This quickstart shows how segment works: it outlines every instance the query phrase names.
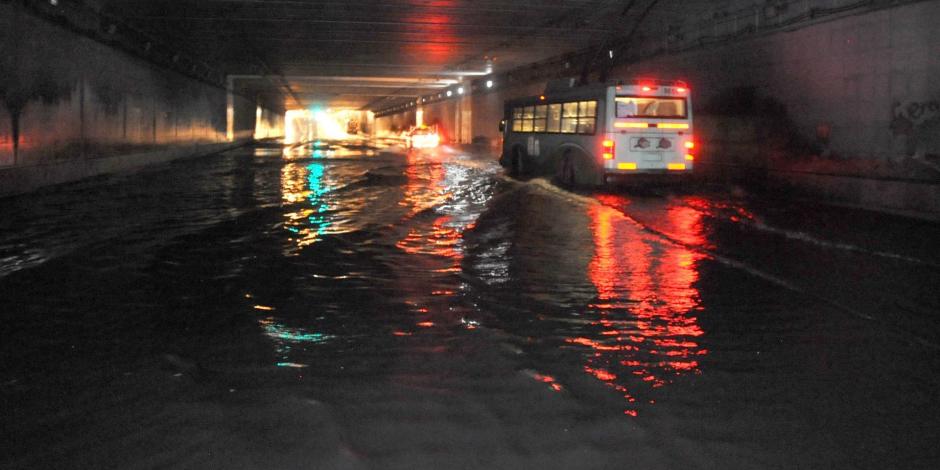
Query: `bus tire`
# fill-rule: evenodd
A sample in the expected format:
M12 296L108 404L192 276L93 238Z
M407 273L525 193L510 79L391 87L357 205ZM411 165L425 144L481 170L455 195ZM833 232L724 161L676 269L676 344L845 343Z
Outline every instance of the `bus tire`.
M527 156L525 151L521 147L517 147L513 150L510 168L510 172L511 176L518 177L523 176L527 170L526 160Z
M559 185L568 188L576 186L576 172L574 159L567 151L562 157L559 162L556 173L556 180Z
M598 187L603 185L603 176L600 167L594 163L592 158L582 152L574 150L568 150L562 156L556 169L556 179L562 186L570 188L591 188Z

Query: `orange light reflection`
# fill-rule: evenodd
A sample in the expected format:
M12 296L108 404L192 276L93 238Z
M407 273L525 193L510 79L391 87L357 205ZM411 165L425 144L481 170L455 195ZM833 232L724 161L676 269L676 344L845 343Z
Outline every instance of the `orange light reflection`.
M589 266L589 276L597 291L597 300L589 306L598 314L593 324L599 328L594 339L584 337L568 338L567 343L588 348L593 351L584 367L585 372L618 391L631 404L636 402L635 394L667 385L678 375L699 373L699 357L708 353L697 341L704 333L697 323L696 313L699 309L699 295L694 285L698 279L697 263L703 256L682 246L639 231L633 223L616 210L606 206L594 206L589 209L595 244L595 255ZM702 212L686 207L678 207L666 213L666 224L683 234L681 242L697 246L703 243L700 228ZM631 405L624 413L635 417L638 411Z
M415 258L412 262L421 265L426 272L442 275L460 272L463 255L463 232L473 226L474 217L468 218L448 209L454 198L453 189L461 183L466 168L441 162L438 156L409 152L405 174L407 181L400 206L407 209L404 224L410 227L407 234L396 242L396 247ZM402 285L402 291L414 294L406 302L417 315L417 326L427 329L450 321L431 321L443 313L445 317L451 315L449 298L458 292L453 285L434 286L429 292L427 283ZM475 329L476 325L468 323L468 329Z

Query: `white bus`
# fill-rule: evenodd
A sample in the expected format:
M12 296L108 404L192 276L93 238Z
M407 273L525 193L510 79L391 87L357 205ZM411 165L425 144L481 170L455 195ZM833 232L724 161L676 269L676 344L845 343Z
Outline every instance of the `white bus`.
M553 174L560 183L568 185L594 185L652 175L671 177L688 175L693 171L694 149L690 88L682 81L642 80L571 87L549 86L543 95L507 101L504 108L504 118L500 125L504 137L500 163L516 176L531 174Z

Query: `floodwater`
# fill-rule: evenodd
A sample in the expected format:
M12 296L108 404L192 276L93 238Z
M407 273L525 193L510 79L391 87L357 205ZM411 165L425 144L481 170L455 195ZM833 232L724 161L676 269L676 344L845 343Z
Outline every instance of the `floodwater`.
M293 147L265 144L119 176L102 177L0 202L0 467L7 469L115 468L336 469L493 468L937 468L940 463L940 225L896 217L702 188L645 191L569 192L538 179L518 181L507 178L491 156L475 156L446 146L425 154L334 143Z

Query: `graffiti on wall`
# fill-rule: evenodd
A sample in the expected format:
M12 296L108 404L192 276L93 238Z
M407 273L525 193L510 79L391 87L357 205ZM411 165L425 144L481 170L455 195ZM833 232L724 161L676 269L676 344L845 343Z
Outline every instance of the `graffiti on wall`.
M892 111L892 120L889 127L896 138L906 138L905 154L909 156L920 157L940 154L940 106L940 100L895 102Z

